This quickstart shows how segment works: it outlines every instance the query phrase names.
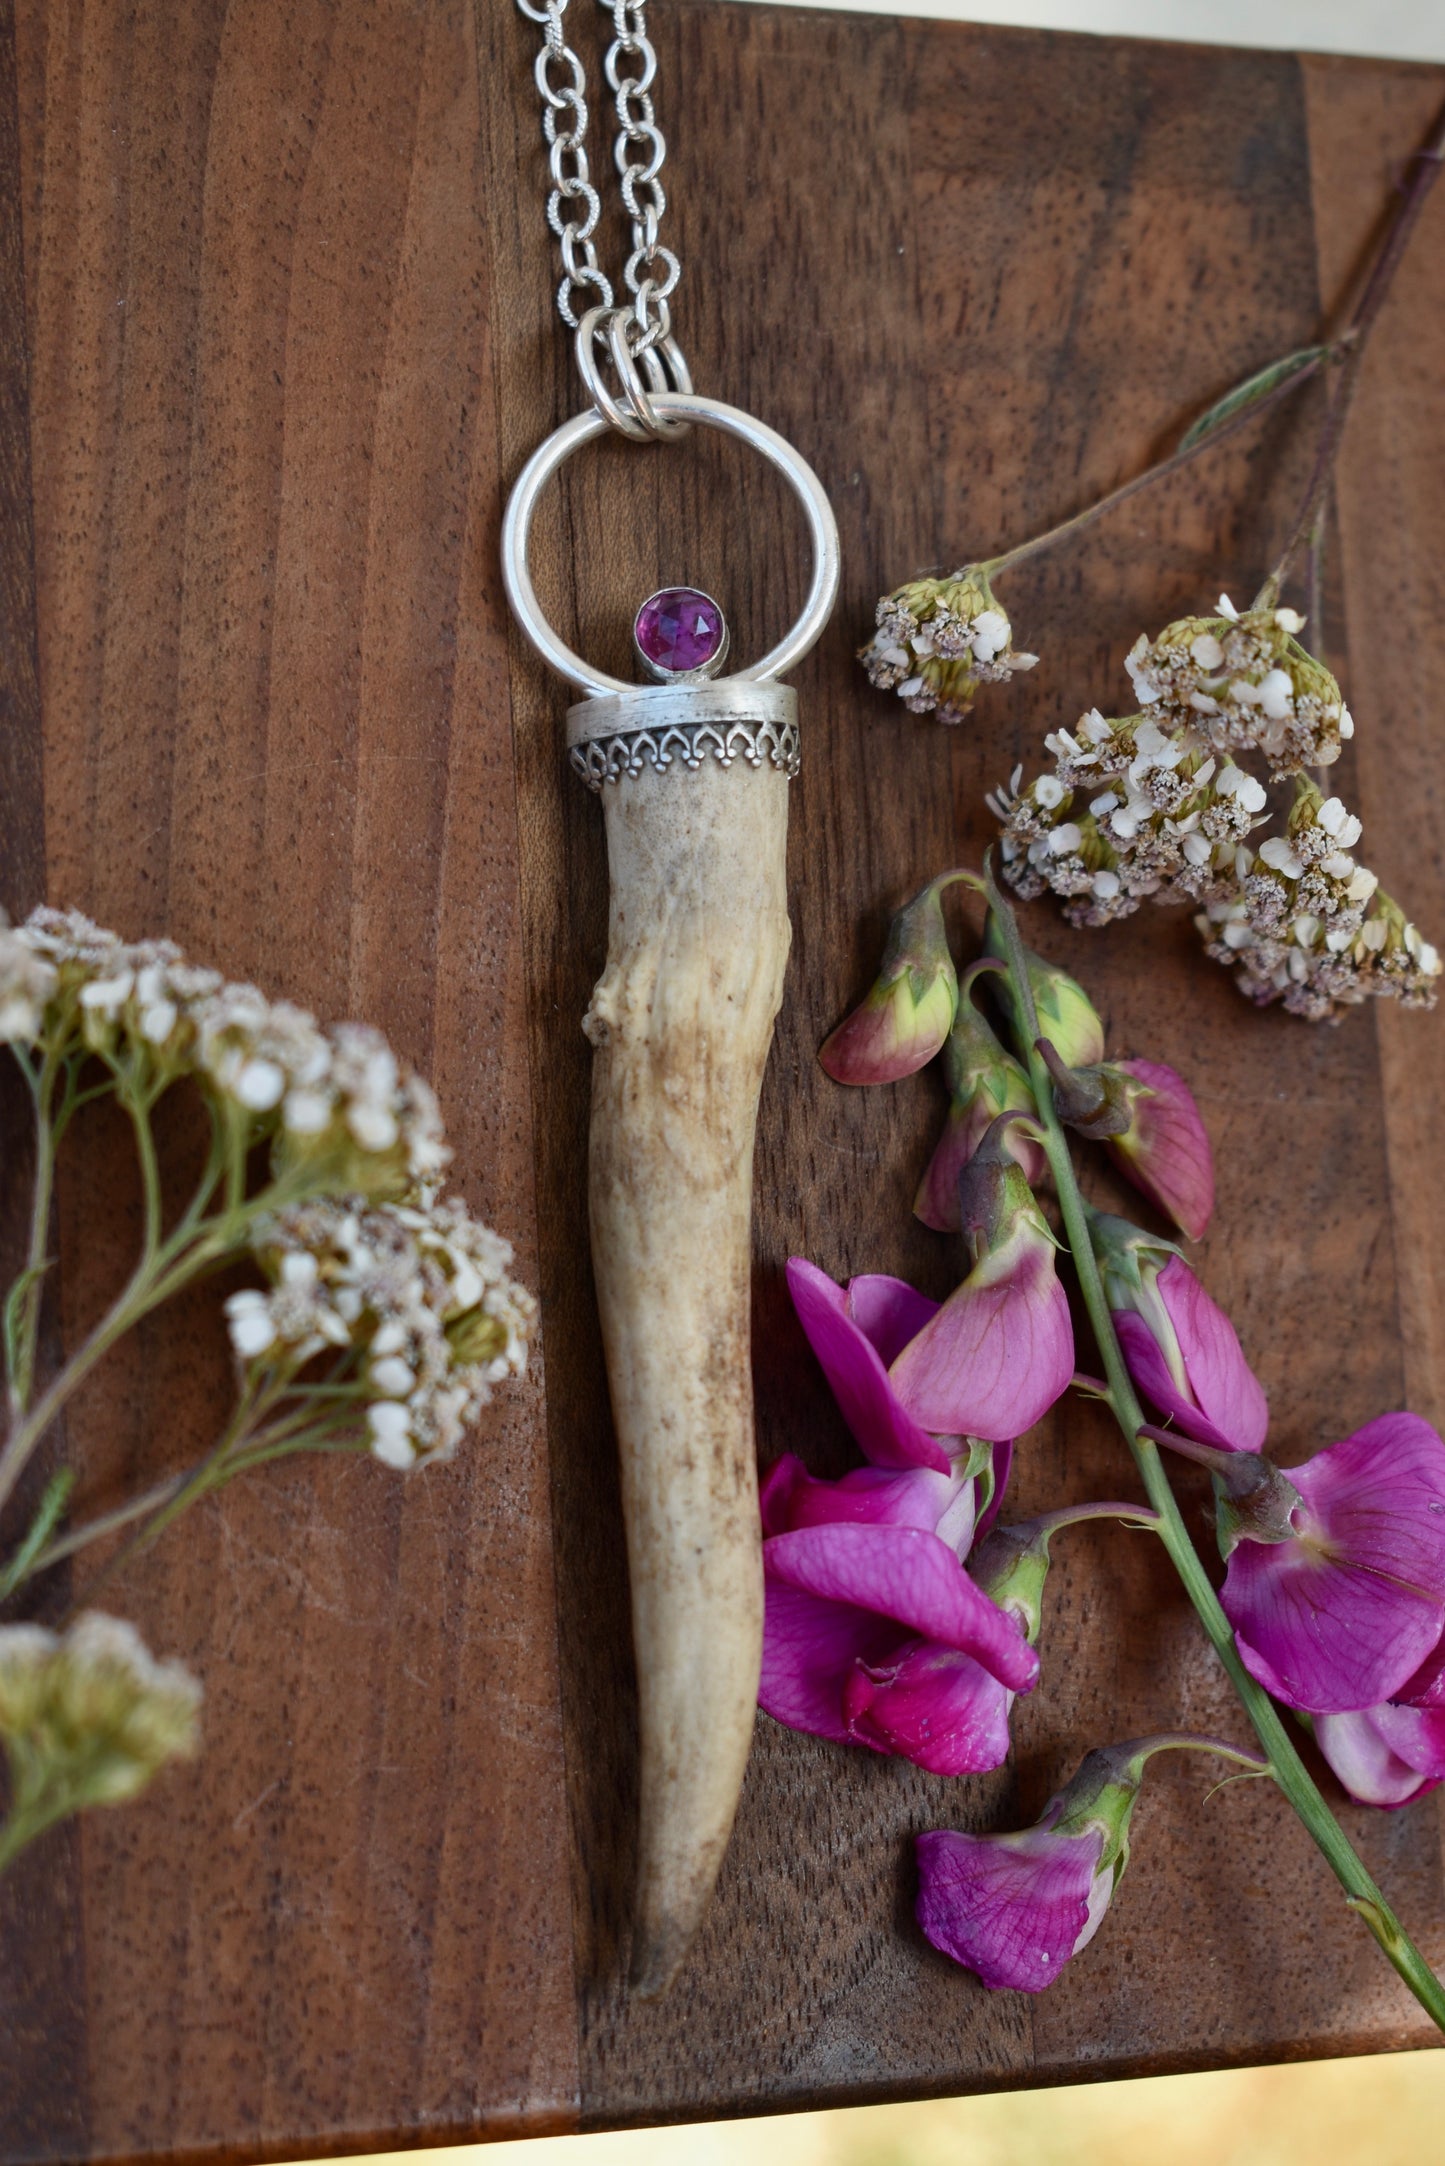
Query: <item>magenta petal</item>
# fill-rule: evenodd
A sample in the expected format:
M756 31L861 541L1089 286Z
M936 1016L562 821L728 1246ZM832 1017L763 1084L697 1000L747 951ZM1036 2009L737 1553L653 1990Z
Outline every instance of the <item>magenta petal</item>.
M888 1467L926 1466L945 1473L951 1465L946 1451L902 1405L871 1337L850 1310L849 1295L826 1274L802 1258L792 1258L787 1267L789 1289L800 1320L842 1412L864 1454L873 1464ZM867 1279L854 1282L862 1310L888 1343L924 1298L898 1281Z
M927 1431L1000 1441L1016 1438L1038 1421L1069 1385L1074 1367L1073 1336L1067 1301L1056 1272L1052 1245L1026 1228L1007 1245L1014 1253L999 1276L1000 1251L984 1258L933 1319L904 1350L889 1371L901 1402Z
M1157 1289L1175 1333L1189 1388L1183 1389L1143 1315L1132 1309L1115 1313L1114 1322L1134 1384L1156 1409L1189 1436L1218 1448L1257 1452L1262 1449L1268 1430L1268 1404L1262 1388L1247 1362L1231 1322L1182 1259L1173 1256L1158 1277Z
M1315 1738L1327 1762L1350 1795L1364 1804L1393 1809L1413 1802L1445 1781L1445 1714L1390 1703L1362 1711L1316 1716L1313 1722Z
M842 1743L854 1742L843 1711L842 1684L858 1662L881 1664L907 1643L910 1635L890 1619L847 1603L821 1599L769 1575L765 1581L764 1641L758 1699L764 1711L787 1726Z
M1209 1224L1214 1204L1214 1171L1209 1138L1195 1100L1183 1078L1166 1064L1141 1059L1120 1061L1112 1065L1147 1087L1134 1097L1134 1125L1125 1134L1107 1140L1106 1147L1120 1169L1174 1220L1191 1239L1201 1239Z
M938 1950L976 1973L987 1988L1037 1992L1050 1984L1098 1926L1112 1891L1113 1873L1098 1871L1105 1838L1101 1827L1062 1837L1042 1825L1016 1834L976 1836L948 1831L928 1831L916 1843L920 1875L917 1916L925 1936Z
M1303 1501L1296 1513L1299 1535L1272 1546L1242 1540L1231 1554L1221 1599L1238 1638L1242 1659L1259 1682L1287 1704L1316 1713L1353 1712L1385 1702L1414 1677L1445 1632L1445 1445L1427 1423L1412 1414L1382 1416L1289 1473Z
M1392 1696L1395 1701L1404 1705L1435 1710L1445 1708L1445 1639L1441 1640L1420 1667Z
M954 1552L934 1534L904 1526L835 1524L807 1528L768 1539L764 1546L765 1578L834 1603L849 1603L883 1615L923 1637L972 1655L1003 1683L1018 1691L1030 1690L1038 1677L1038 1658L1014 1622L968 1578Z
M802 1471L790 1481L785 1510L773 1509L764 1516L765 1528L769 1536L808 1527L840 1523L888 1524L914 1527L934 1534L961 1487L955 1478L924 1467L899 1472L870 1467L854 1470L836 1481L819 1480Z
M855 1664L844 1683L843 1710L851 1737L905 1758L932 1772L950 1776L990 1770L1003 1764L1009 1749L1008 1714L1013 1695L968 1655L923 1640L910 1640L892 1660L882 1665Z
M847 1312L874 1348L885 1367L889 1366L909 1341L919 1333L937 1312L940 1305L901 1280L880 1274L863 1274L850 1279L846 1291Z

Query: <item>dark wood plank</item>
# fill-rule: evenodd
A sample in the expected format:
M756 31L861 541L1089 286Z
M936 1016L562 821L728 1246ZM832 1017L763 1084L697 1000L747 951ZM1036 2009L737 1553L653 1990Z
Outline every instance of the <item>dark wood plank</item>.
M53 893L133 932L168 930L197 953L330 1013L363 1012L436 1079L448 1106L460 1188L535 1261L511 768L497 666L503 635L483 530L498 492L476 152L476 40L469 8L264 11L51 8L30 18L33 145L34 420ZM364 1468L290 1471L228 1497L113 1592L156 1644L190 1658L208 1682L208 1753L145 1812L95 1819L82 1840L89 2093L83 2145L64 2135L57 2068L52 2148L105 2156L346 2148L377 2140L567 2125L576 2092L576 2053L540 1367L441 1478L401 1487ZM92 1497L204 1435L228 1389L213 1298L110 1370L82 1409L77 1440ZM121 1239L131 1204L102 1137L62 1208L72 1330L111 1264L94 1224L106 1205Z
M958 483L941 530L919 538L918 558L987 554L1049 524L1169 446L1188 416L1263 360L1311 337L1321 308L1309 203L1310 139L1299 65L1288 57L983 33L941 52L925 31L918 38L914 169L930 236L924 285L937 456ZM1116 1047L1172 1061L1191 1077L1216 1143L1220 1203L1200 1268L1240 1325L1272 1400L1275 1449L1293 1459L1405 1396L1384 1136L1360 1108L1382 1104L1374 1016L1325 1032L1253 1012L1198 955L1187 913L1145 912L1106 933L1072 933L1046 905L1034 908L1030 932L1095 991ZM1178 1762L1145 1792L1131 1870L1104 1936L1034 2008L1038 2073L1160 2069L1380 2044L1429 2032L1336 1901L1329 1874L1271 1796L1226 1789L1201 1811L1198 1771ZM981 797L1018 760L1037 766L1043 733L1093 706L1130 711L1122 658L1138 631L1211 603L1221 586L1245 599L1271 562L1308 466L1317 408L1309 402L1120 512L1081 545L1037 560L1000 586L1042 662L1010 698L984 694L954 753L961 855L977 857L992 829ZM1146 1544L1083 1530L1059 1546L1041 1686L1014 1723L1021 1792L1035 1811L1089 1743L1169 1725L1181 1708L1192 1725L1243 1735L1233 1700L1164 1561ZM1018 1503L1037 1510L1061 1496L1136 1494L1128 1461L1107 1423L1073 1406L1020 1455ZM1435 1818L1428 1806L1407 1835L1383 1816L1356 1812L1351 1825L1439 1945ZM1239 1875L1276 1890L1287 1928L1270 1906L1221 1903L1216 1892ZM1353 1317L1348 1363L1318 1326L1322 1300ZM1034 128L1017 128L1015 87L1026 75ZM1433 1022L1411 1017L1428 1060ZM1189 1926L1159 1933L1160 1914Z
M1434 724L1445 652L1445 509L1420 446L1445 442L1445 377L1430 359L1445 331L1445 211L1435 200L1376 332L1338 475L1339 564L1351 662L1351 698L1359 714L1360 806L1373 863L1423 927L1445 925L1445 769ZM1312 151L1312 188L1322 290L1330 304L1349 290L1412 144L1423 139L1440 102L1439 71L1392 66L1357 72L1340 63L1311 58L1305 68ZM1406 1386L1410 1404L1445 1429L1445 1227L1432 1202L1445 1171L1445 1143L1439 1120L1441 1057L1402 1016L1381 1011L1383 1103Z
M116 1588L115 1603L208 1677L207 1756L146 1804L37 1851L6 1900L56 1921L21 2020L59 2051L0 2111L5 2160L269 2155L895 2096L1421 2043L1426 2032L1283 1814L1250 1786L1214 1798L1181 1769L1145 1794L1132 1869L1105 1932L1043 2001L991 1997L924 1948L910 1920L912 1832L1029 1815L1088 1744L1170 1720L1235 1721L1186 1610L1143 1542L1081 1532L1059 1550L1040 1693L1019 1709L1012 1766L966 1785L760 1724L735 1840L695 1963L659 2008L628 2003L620 1984L632 1866L635 1740L620 1513L585 1240L586 1049L577 1025L604 950L606 876L597 808L565 770L559 688L509 632L495 564L503 485L578 397L553 298L529 27L508 7L311 0L242 16L212 0L142 9L21 0L21 132L6 204L24 203L43 770L28 739L27 885L191 949L323 1010L373 1016L439 1083L468 1197L511 1235L544 1304L545 1360L456 1464L400 1489L371 1469L289 1471L235 1492ZM1235 376L1309 331L1351 273L1392 158L1440 98L1441 74L680 0L655 18L682 337L699 384L783 428L823 473L843 526L846 590L831 632L798 676L808 746L792 809L793 955L759 1136L755 1330L761 1445L840 1472L852 1452L790 1315L780 1269L790 1251L947 1289L959 1260L905 1211L938 1111L928 1083L863 1096L827 1085L813 1049L867 979L888 908L925 874L986 841L980 792L1083 706L1122 696L1121 655L1138 629L1258 574L1308 454L1306 412L1206 462L1075 551L1021 570L1004 593L1041 668L948 734L871 693L851 659L879 591L923 564L998 548L1126 473ZM1287 1456L1405 1397L1441 1418L1444 1261L1435 1211L1437 1024L1364 1016L1331 1033L1253 1015L1199 962L1182 916L1071 936L1041 909L1034 934L1091 978L1120 1047L1175 1060L1194 1078L1220 1146L1221 1221L1204 1261L1270 1388ZM1379 338L1342 477L1335 644L1363 730L1351 769L1375 858L1431 926L1445 923L1429 687L1439 675L1440 199ZM725 599L741 652L777 636L803 590L797 515L739 450L699 437L661 452L598 445L574 466L538 521L538 583L563 632L617 669L634 601L665 578L695 577ZM205 1434L227 1381L209 1297L105 1370L76 1412L93 1502ZM136 1202L101 1130L61 1205L71 1332L119 1264ZM1435 1958L1445 1957L1437 1815L1432 1808L1350 1822ZM1127 1490L1131 1477L1102 1425L1073 1408L1028 1443L1019 1505ZM11 640L6 691L33 707ZM596 72L603 22L577 22Z

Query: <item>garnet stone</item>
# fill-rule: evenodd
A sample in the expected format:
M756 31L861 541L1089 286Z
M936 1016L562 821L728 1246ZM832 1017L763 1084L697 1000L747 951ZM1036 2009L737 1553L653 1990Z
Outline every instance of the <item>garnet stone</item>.
M692 587L672 587L656 592L641 605L634 622L634 640L639 655L650 673L663 680L710 672L721 664L727 647L727 627L720 606L707 594Z

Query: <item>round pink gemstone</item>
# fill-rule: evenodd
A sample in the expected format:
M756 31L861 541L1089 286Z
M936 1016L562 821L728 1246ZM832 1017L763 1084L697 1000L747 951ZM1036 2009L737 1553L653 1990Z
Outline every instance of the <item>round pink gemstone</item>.
M672 587L653 594L638 611L633 632L640 653L655 668L670 674L684 674L702 669L717 656L726 634L723 614L716 602L702 591L689 587Z

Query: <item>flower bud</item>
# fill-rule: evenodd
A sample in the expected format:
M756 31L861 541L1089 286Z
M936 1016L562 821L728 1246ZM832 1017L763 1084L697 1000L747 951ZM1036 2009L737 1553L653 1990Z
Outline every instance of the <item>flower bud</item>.
M1159 1412L1200 1443L1229 1451L1257 1452L1268 1433L1268 1407L1264 1392L1249 1367L1232 1326L1171 1243L1154 1238L1121 1218L1093 1213L1090 1222L1091 1237L1122 1350L1135 1385Z
M1130 1125L1107 1140L1106 1148L1120 1170L1194 1240L1202 1239L1213 1213L1214 1174L1210 1141L1194 1098L1182 1076L1163 1063L1139 1059L1113 1063L1111 1073L1120 1079Z
M1007 1526L995 1526L969 1559L969 1574L997 1606L1015 1619L1029 1644L1036 1645L1041 1631L1043 1593L1050 1565L1050 1539L1056 1527L1044 1519Z
M1102 1022L1081 986L1069 975L1029 949L1024 950L1040 1034L1050 1042L1067 1068L1093 1067L1104 1059L1105 1040ZM1001 984L1019 1051L1028 1053L1034 1041L1009 978L1003 978ZM985 952L1007 962L1002 929L991 910L985 926Z
M1033 1115L1036 1110L1028 1080L1018 1062L1008 1053L974 1003L970 989L985 964L972 966L961 981L957 1012L944 1049L944 1065L951 1097L945 1126L915 1197L914 1214L925 1224L940 1232L959 1231L958 1181L992 1121L1012 1109ZM1006 1130L1007 1148L1032 1185L1043 1179L1046 1163L1043 1148L1015 1122Z
M954 875L944 875L924 887L892 920L879 977L861 1005L830 1035L819 1052L820 1063L834 1080L847 1084L881 1083L901 1079L923 1067L942 1047L953 1023L958 1003L958 985L943 918L940 895Z

